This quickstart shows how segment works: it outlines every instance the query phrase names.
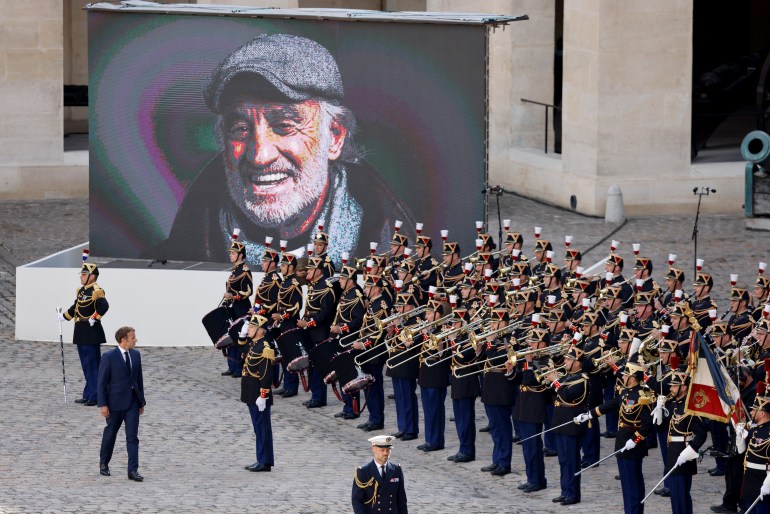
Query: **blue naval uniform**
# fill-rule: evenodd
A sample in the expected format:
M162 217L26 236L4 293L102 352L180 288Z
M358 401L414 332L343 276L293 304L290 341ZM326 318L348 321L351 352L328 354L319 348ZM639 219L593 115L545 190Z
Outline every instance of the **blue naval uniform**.
M450 369L451 364L449 358L431 366L425 365L432 361L436 361L446 356L444 351L430 351L418 358L420 362L418 381L420 388L420 395L423 408L424 420L425 443L435 448L443 449L445 444L445 426L446 422L445 405L447 390L449 385ZM429 338L429 334L417 334L417 340L421 340L422 345L414 344L424 350Z
M384 465L384 475L378 468L377 463L373 460L366 465L356 469L352 490L352 499L353 513L358 514L391 513L396 514L408 514L407 499L405 488L403 471L399 465L389 462Z
M542 432L547 408L551 403L551 392L549 386L541 384L535 376L535 369L548 368L548 357L532 360L532 363L524 362L517 368L517 386L519 393L514 407L513 418L519 422L519 435L523 440ZM534 486L547 486L543 449L543 436L536 436L521 443L524 458L527 482Z
M515 400L515 372L510 375L506 375L504 367L502 370L496 369L489 369L483 373L482 392L481 396L489 422L490 432L493 442L493 463L506 470L510 470L511 465L513 428L512 423L512 411ZM506 354L505 339L498 339L493 343L483 348L479 360L483 361L486 357L493 363L503 363L502 356Z
M475 414L475 401L481 394L481 386L478 374L467 375L467 373L458 377L453 377L451 381L451 395L456 429L460 445L458 453L475 459L475 443L476 437ZM469 344L459 352L456 351L452 358L452 366L465 366L476 361L475 349ZM450 341L449 345L454 347L455 341ZM466 368L473 371L479 368L475 367Z
M384 423L384 407L385 400L383 370L386 355L382 355L374 360L367 362L361 366L363 372L371 375L375 379L365 392L366 404L369 415L368 421L372 426L381 427ZM384 331L376 331L374 321L376 319L385 319L390 313L392 305L391 297L386 294L382 294L377 297L370 299L363 323L367 327L369 346L375 346L384 338Z

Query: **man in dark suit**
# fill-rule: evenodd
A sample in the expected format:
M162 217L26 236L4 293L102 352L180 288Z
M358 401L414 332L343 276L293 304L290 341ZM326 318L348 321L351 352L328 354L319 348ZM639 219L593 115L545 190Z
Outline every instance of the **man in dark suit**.
M99 370L97 392L97 402L107 422L103 434L100 452L100 475L110 476L109 463L120 426L125 422L126 444L128 455L128 479L139 482L144 478L138 471L138 434L139 416L143 413L146 402L144 395L142 369L140 353L134 349L137 341L134 327L123 326L116 331L115 337L119 347L105 353L101 360Z
M400 466L389 461L392 445L395 440L393 436L380 435L367 439L371 442L374 459L365 466L357 468L352 489L352 505L355 514L363 514L377 512L391 512L395 514L408 514L403 472Z

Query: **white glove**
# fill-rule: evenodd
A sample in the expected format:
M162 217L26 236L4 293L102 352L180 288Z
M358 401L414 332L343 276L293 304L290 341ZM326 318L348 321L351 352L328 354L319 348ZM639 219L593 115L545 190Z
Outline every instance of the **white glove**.
M60 306L58 307L57 308L57 321L59 322L66 321L66 319L63 314L62 307Z
M745 427L745 423L738 423L735 427L735 442L738 453L743 453L746 449L746 439L748 436L748 432Z
M260 412L264 411L267 405L267 398L266 398L261 397L257 398L256 403L257 408Z
M624 452L632 449L636 447L637 443L632 439L628 439L630 440L627 440L622 451Z
M768 473L760 489L759 499L761 500L770 493L770 473Z
M574 423L579 424L583 423L590 420L592 418L590 413L583 413L573 418Z
M240 330L239 334L239 338L243 339L247 337L248 333L248 328L249 324L246 322L244 322Z
M680 466L689 461L696 459L698 456L698 452L691 447L690 445L686 445L685 449L681 452L677 459L676 466Z
M664 407L666 399L665 395L659 395L657 399L656 407L653 409L652 414L653 423L656 425L661 425L664 417L663 412Z
M94 326L97 320L94 318L89 318L88 321L89 325L92 327Z

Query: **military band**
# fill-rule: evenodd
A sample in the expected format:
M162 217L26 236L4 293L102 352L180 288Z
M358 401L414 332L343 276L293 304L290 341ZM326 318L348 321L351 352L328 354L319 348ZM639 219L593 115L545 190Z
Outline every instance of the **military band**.
M475 461L479 446L491 445L492 461L480 470L500 478L510 473L514 449L523 453L525 481L517 488L524 495L548 489L546 456L558 456L559 486L552 502L567 506L582 502L581 477L607 458L613 458L618 468L624 513L643 513L646 492L642 463L645 457L662 458L664 472L652 479L660 485L654 492L669 499L673 513L698 512L690 491L698 460L707 454L717 459L709 474L726 477L723 502L711 510L725 513L747 508L760 496L755 512L767 509L766 457L763 443L770 410L763 392L770 368L770 311L767 278L760 273L752 289L731 283L729 308L720 313L712 295L716 280L700 265L691 285L671 254L663 288L653 278L653 261L635 251L632 277L623 277L625 260L614 241L598 275L585 274L582 253L567 236L563 268L555 263L553 243L537 234L532 260L525 258L522 233L507 230L501 251L479 221L475 251L464 257L446 229L441 230L441 261L432 256L433 242L418 223L413 248L396 221L388 251L378 254L375 242L366 256L343 255L339 274L326 253L330 237L319 227L308 256L306 288L295 274L297 255L272 250L268 240L262 262L263 279L255 288L253 316L240 335L245 356L243 398L249 406L257 439L257 472L273 466L269 415L277 374L273 362L283 361L283 398L298 394L298 377L310 376L308 408L324 408L330 383L342 404L341 421L367 416L358 427L366 431L382 430L388 415L384 387L392 381L396 431L389 440L425 440L415 447L428 453L445 449L446 396L449 391L459 445L446 459L455 465ZM742 399L724 416L710 416L694 409L688 400L701 337ZM359 469L352 489L355 509L368 512L383 501L381 485L369 466ZM242 301L252 287L249 281L234 284L234 276L247 277L234 242L232 301ZM477 441L476 399L482 400L492 442ZM600 455L601 417L605 418L604 436L616 438L613 453ZM702 449L711 432L710 453ZM741 405L753 406L750 418Z

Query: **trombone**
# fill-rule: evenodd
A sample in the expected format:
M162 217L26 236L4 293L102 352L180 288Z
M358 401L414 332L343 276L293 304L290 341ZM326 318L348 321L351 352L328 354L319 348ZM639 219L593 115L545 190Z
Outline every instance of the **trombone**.
M390 357L385 363L389 370L399 365L410 361L418 357L422 357L423 354L434 350L438 350L438 346L442 341L438 338L429 337L423 343L424 347L421 351L417 352L403 360L395 363L391 362L399 355L397 354ZM426 325L412 329L410 330L408 326L398 337L403 337L402 341L412 339L416 336L419 331L447 320L453 315L449 314L437 320L430 322Z
M445 338L455 334L469 333L469 337L473 335L472 330L477 326L484 321L483 318L482 320L478 320L464 326L444 332L436 336L435 334L431 334L430 338L433 345L437 348L439 343ZM470 340L469 338L454 345L450 354L435 361L429 362L425 362L426 367L431 367L438 364L455 357L456 354L460 352L459 348Z
M611 358L620 358L620 352L619 348L614 348L613 348L599 357L592 359L593 365L598 368L607 366L607 360Z
M560 379L563 375L565 371L567 366L563 365L558 367L553 367L549 366L544 368L540 370L535 370L534 373L535 378L538 382L542 382L547 376L553 372L556 372Z
M555 356L568 350L572 345L571 341L543 348L527 350L522 352L515 352L512 346L508 347L506 356L514 364L523 357L528 355L541 356ZM472 374L485 372L490 369L486 365L493 360L499 360L504 355L497 355L486 359L484 369L476 370L470 373L464 374L461 376L467 376ZM475 365L476 363L471 363L452 367L453 375L457 377L456 371ZM505 363L492 366L490 368L499 368Z
M396 313L386 318L382 319L377 318L373 321L378 330L382 330L385 326L387 324L401 317L405 320L421 314L427 310L427 305L425 305L413 310L405 313Z

